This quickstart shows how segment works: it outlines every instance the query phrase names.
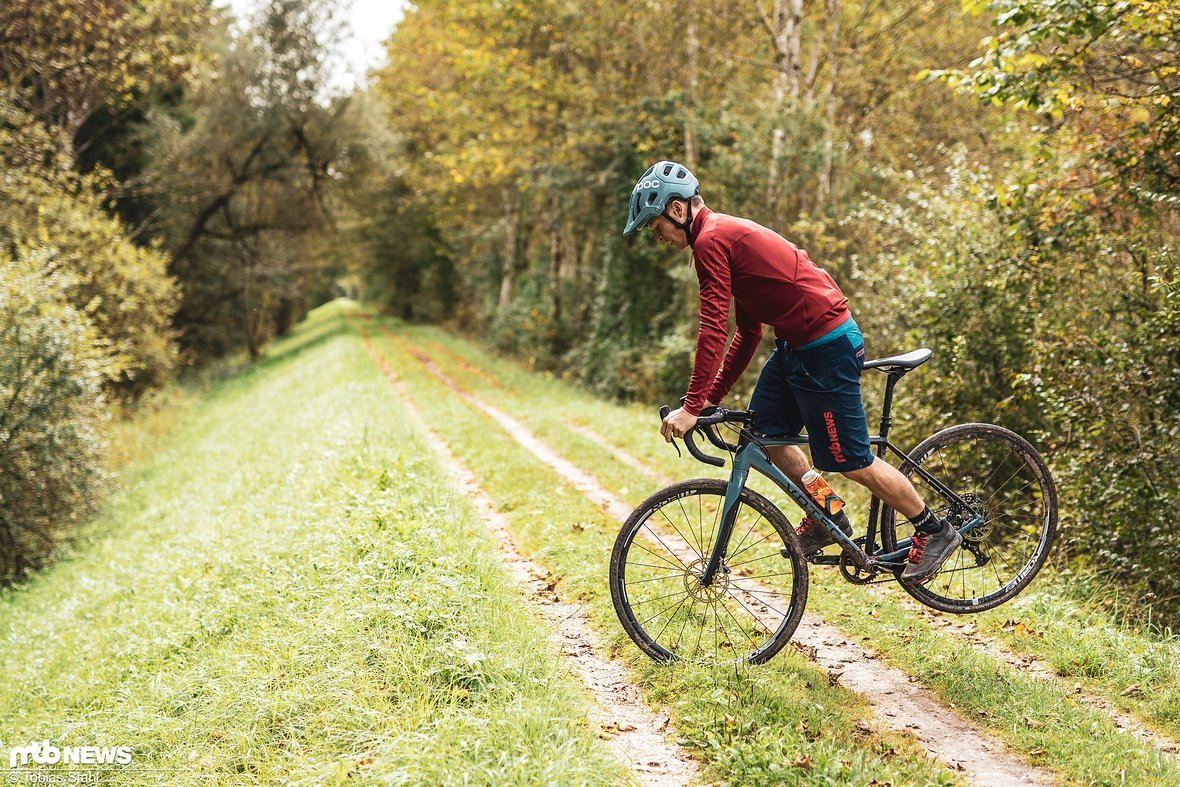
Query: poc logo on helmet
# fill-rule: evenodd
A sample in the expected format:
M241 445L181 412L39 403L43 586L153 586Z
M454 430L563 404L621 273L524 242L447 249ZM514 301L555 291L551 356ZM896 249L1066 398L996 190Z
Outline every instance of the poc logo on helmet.
M664 184L659 180L646 180L637 184L636 191L651 188L658 188Z

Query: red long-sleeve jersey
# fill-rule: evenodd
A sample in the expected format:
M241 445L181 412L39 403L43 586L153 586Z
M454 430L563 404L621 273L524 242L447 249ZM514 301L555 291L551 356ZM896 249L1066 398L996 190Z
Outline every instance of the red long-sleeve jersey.
M771 325L777 338L796 348L824 336L849 317L848 302L831 276L808 259L807 253L769 229L751 221L714 212L703 206L694 217L691 232L694 262L700 285L700 322L695 363L684 406L685 411L698 416L707 401L720 402L747 367L762 338L762 324ZM735 305L736 333L722 361L726 341L731 296Z

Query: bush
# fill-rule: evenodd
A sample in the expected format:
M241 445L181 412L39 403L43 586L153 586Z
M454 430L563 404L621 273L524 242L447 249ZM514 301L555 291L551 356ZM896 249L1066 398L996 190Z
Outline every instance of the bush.
M103 395L110 359L98 333L86 316L69 303L68 295L77 285L75 278L53 263L53 249L24 246L0 257L0 543L0 578L7 581L22 575L50 557L67 525L76 525L91 513L102 476L103 439L100 432L108 412Z
M71 171L69 158L58 153L51 137L43 128L0 98L0 253L14 255L21 244L53 244L50 258L63 269L72 271L64 297L91 320L111 351L109 383L131 395L166 382L176 361L171 319L179 301L175 283L167 274L167 258L155 249L133 245L119 221L106 214L99 195L101 177L79 177Z

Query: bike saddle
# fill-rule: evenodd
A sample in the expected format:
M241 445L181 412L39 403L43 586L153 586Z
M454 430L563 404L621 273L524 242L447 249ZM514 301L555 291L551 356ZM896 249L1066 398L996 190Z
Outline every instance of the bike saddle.
M932 356L933 350L923 348L906 354L868 361L863 364L863 369L881 368L888 372L907 372L925 363Z

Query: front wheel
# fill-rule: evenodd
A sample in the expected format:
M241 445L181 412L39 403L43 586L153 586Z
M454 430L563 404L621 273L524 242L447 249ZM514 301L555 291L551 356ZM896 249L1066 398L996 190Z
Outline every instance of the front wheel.
M962 527L978 514L983 523L964 533L964 543L926 584L899 582L906 592L927 606L950 613L970 613L990 609L1013 598L1031 582L1046 561L1055 536L1057 520L1056 494L1050 471L1032 445L1011 430L989 424L963 424L940 431L919 444L898 469L911 480L933 512L952 526ZM895 551L897 542L912 535L912 527L891 508L883 510L882 541L886 551ZM957 500L917 473L919 466L958 496Z
M714 479L694 479L669 486L645 500L628 519L617 537L610 564L609 580L613 603L624 630L642 651L656 660L685 660L699 663L744 662L761 663L772 657L786 644L798 625L806 603L808 574L793 527L779 509L755 491L743 488L737 505L736 520L721 568L708 586L700 581L720 525L727 483Z

